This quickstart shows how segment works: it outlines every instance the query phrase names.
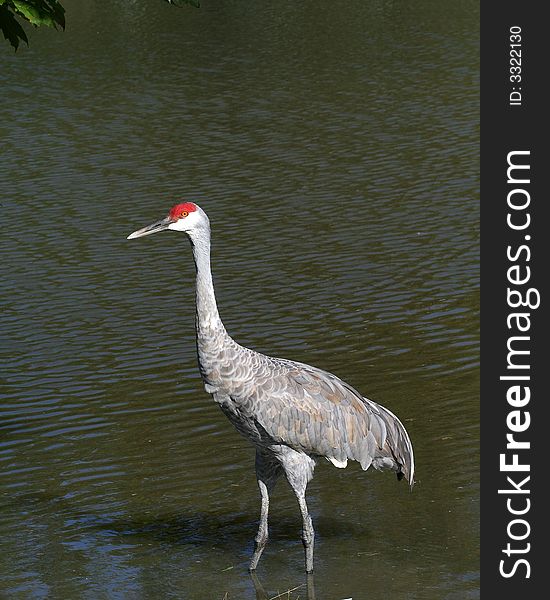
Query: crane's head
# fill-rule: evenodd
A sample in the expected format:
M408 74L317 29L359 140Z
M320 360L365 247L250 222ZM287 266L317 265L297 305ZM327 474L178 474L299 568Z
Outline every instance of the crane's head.
M206 213L196 204L192 202L185 202L173 206L166 217L150 225L136 231L130 234L127 239L131 239L156 233L161 231L168 230L182 231L191 236L194 232L201 231L207 231L209 228L209 222Z

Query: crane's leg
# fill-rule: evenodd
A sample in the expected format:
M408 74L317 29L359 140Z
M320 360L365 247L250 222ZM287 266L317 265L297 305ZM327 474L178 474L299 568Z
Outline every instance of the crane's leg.
M303 520L302 537L305 553L305 560L306 572L309 574L313 572L314 534L314 530L311 517L309 513L305 497L307 485L313 476L313 472L315 465L315 461L305 454L288 449L285 457L283 461L283 465L287 479L297 498Z
M306 573L311 574L313 570L314 534L314 531L311 518L309 514L305 498L305 488L299 492L295 490L303 520L302 539L305 552L305 559Z
M256 452L256 473L261 495L261 511L259 527L255 540L255 549L250 563L249 570L254 572L268 540L268 524L269 496L282 472L281 464L275 458L259 451Z

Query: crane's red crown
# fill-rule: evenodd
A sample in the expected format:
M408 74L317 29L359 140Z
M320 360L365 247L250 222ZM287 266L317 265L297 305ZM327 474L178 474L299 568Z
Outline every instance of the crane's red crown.
M184 202L186 203L181 203L174 206L170 209L169 213L169 217L174 220L178 220L187 216L191 212L197 211L197 205L191 202Z

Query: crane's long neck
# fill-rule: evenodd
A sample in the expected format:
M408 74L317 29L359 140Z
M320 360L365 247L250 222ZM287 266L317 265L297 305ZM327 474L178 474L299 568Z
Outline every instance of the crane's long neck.
M210 231L206 228L198 234L190 235L196 268L196 324L198 361L201 375L205 383L211 386L209 392L223 384L223 378L220 372L220 365L223 361L224 352L233 342L226 332L218 312L211 272L210 259Z
M192 236L191 240L196 268L196 324L198 340L206 339L222 330L225 332L222 322L219 315L215 295L212 277L210 261L210 232L206 229L199 234Z

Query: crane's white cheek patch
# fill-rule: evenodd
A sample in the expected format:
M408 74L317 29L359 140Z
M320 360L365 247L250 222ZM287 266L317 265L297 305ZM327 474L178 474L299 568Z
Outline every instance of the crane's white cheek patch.
M201 219L199 211L197 211L189 213L187 217L181 218L174 222L170 224L168 228L172 230L178 231L182 231L186 232L192 229L197 226Z
M170 224L168 227L168 229L176 231L185 231L185 227L183 222L186 220L183 218L175 222Z
M347 466L347 459L343 461L340 461L332 457L327 457L327 458L335 467L340 468L346 468Z

